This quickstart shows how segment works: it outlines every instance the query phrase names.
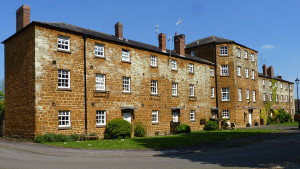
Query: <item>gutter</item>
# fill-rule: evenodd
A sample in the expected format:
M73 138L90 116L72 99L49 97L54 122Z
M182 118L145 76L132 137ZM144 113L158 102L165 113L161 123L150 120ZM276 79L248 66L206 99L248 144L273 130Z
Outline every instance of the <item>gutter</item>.
M86 73L87 75L86 71L87 73L86 68L86 43L87 35L85 34L83 34L82 37L84 41L84 106L85 110L84 115L85 113L85 120L84 118L85 124L85 134L87 134L87 86Z

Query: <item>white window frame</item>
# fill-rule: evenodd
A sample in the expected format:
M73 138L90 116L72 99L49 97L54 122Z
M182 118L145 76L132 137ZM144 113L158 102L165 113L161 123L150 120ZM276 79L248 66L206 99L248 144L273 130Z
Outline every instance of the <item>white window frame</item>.
M155 67L157 67L157 56L151 55L150 58L150 66Z
M191 110L190 113L190 121L195 121L196 119L195 114L195 110Z
M256 91L254 89L252 92L252 101L255 102L256 102Z
M158 93L158 81L156 80L151 80L151 94L157 95Z
M265 103L266 99L266 93L263 93L263 100Z
M194 64L190 63L188 65L189 73L194 73Z
M269 101L272 101L272 93L270 93L270 96Z
M280 83L281 90L283 87L283 83Z
M229 119L230 118L230 114L229 110L223 110L222 113L222 118L225 119Z
M230 89L228 88L223 88L221 89L221 93L222 99L221 97L222 101L230 101Z
M237 66L237 76L241 77L241 67L239 66Z
M215 75L214 71L216 70L214 68L210 68L210 77L214 77Z
M96 84L95 85L96 91L105 91L106 90L105 79L105 75L103 74L96 74L95 80L96 82L95 81Z
M123 77L122 80L122 91L126 93L132 92L131 91L131 78L129 77Z
M190 90L189 91L189 95L190 97L194 97L195 95L195 86L192 84L189 85Z
M286 94L286 100L285 98L287 104L288 102L288 96Z
M62 36L58 36L57 42L58 46L58 50L66 51L70 51L70 37Z
M223 76L229 76L229 65L221 65L220 71L220 75Z
M247 68L245 68L245 78L249 78L249 69Z
M238 101L242 101L242 89L240 87L238 90Z
M246 51L244 51L244 58L247 59L248 59L248 52Z
M63 89L70 89L70 71L68 70L59 69L58 72L58 88Z
M178 96L178 83L174 83L173 81L172 86L172 96Z
M265 79L262 80L262 85L265 86Z
M101 126L106 125L106 110L97 110L96 113L96 124L97 126Z
M255 57L253 53L251 53L250 56L250 60L253 62L255 62L254 56Z
M241 49L240 48L236 48L236 57L241 58Z
M177 60L173 60L172 58L171 63L171 70L177 70L178 69L177 64Z
M228 46L220 46L220 55L223 56L227 56L228 54Z
M256 71L252 70L252 74L251 77L253 81L255 78L255 72Z
M250 98L250 90L248 89L246 89L246 100L249 100Z
M269 80L269 81L269 85L271 88L272 84L271 80Z
M71 125L71 120L70 111L66 110L62 110L58 112L58 127L70 127Z
M157 110L153 110L152 113L152 123L158 123L159 121L158 116L159 118L159 111Z
M215 98L215 88L213 87L211 87L211 98Z
M126 62L130 62L130 50L122 49L122 61Z
M94 51L95 57L105 58L103 57L105 57L104 52L105 48L104 50L104 45L102 44L95 44Z
M195 51L193 49L191 52L191 56L195 56Z

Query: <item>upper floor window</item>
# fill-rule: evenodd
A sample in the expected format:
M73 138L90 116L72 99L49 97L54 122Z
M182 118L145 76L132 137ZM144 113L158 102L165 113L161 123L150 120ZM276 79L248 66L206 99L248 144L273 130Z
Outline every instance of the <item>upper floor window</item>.
M70 51L70 38L68 37L62 36L58 36L58 40L57 42L58 44L58 48L59 50Z
M288 96L286 94L286 99L285 99L287 103L288 101Z
M220 49L220 55L228 55L228 47L226 46L221 46Z
M239 57L240 59L241 55L241 49L240 48L236 48L236 57Z
M214 68L210 68L210 76L213 77L214 77Z
M105 75L103 74L96 74L96 90L105 91Z
M188 65L189 73L194 73L194 64L189 63Z
M262 80L262 85L265 86L265 79Z
M59 111L58 116L58 123L59 123L58 127L69 127L71 126L70 111Z
M238 101L242 101L242 89L240 87L238 90Z
M269 85L271 88L272 84L272 81L270 79L269 81Z
M156 80L151 80L151 94L158 94L158 81Z
M178 84L176 83L172 83L172 96L177 96L178 94Z
M255 77L255 72L256 71L252 70L251 79L253 79L254 81Z
M248 68L245 68L245 78L249 78L249 72Z
M213 87L211 87L211 98L214 98L215 96L215 88Z
M266 93L263 93L263 101L266 101Z
M241 67L239 66L237 66L237 76L241 76Z
M175 60L171 60L171 69L173 70L177 70L177 61Z
M152 113L152 123L158 123L158 111L157 110L153 110Z
M191 84L188 86L190 87L189 96L191 97L195 96L195 90L194 92L195 88L194 90L194 86L195 85Z
M122 61L129 62L130 62L130 51L128 50L122 49Z
M194 50L191 51L191 56L195 56L196 55Z
M256 102L256 91L254 91L256 90L252 91L252 101L255 102Z
M151 55L150 58L150 65L154 67L158 66L157 65L157 57L153 55Z
M283 88L283 83L280 83L280 88Z
M195 110L191 110L190 113L190 119L191 121L195 121Z
M123 90L122 88L123 92L130 92L131 91L130 86L130 77L123 77L123 78L122 82L123 81L122 86Z
M70 88L70 71L66 70L58 70L58 88Z
M227 65L221 65L221 76L228 76L229 74L229 66Z
M250 59L253 63L255 61L255 57L253 53L251 53L250 55Z
M96 44L94 48L94 53L96 57L104 57L104 45L100 44Z
M248 52L246 50L244 53L244 58L247 59L248 59Z
M246 99L249 100L250 98L250 96L249 89L246 89Z
M97 110L96 113L96 125L106 125L106 111L104 110Z
M221 94L222 96L222 101L229 101L230 99L230 97L229 88L222 88Z

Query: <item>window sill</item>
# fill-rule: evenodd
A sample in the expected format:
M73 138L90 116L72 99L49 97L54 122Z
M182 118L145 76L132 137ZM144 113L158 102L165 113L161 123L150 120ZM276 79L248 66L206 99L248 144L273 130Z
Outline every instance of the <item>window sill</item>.
M132 94L132 92L124 92L124 91L121 93L126 94Z
M68 88L57 88L58 91L72 91L72 89Z
M156 66L150 65L151 68L158 68L158 66Z
M196 122L196 120L190 120L190 122Z
M172 97L180 97L177 95L172 95Z
M230 100L220 100L223 102L230 102Z
M105 128L107 126L105 125L96 125L96 128Z
M158 125L160 123L158 122L152 122L152 125Z
M178 72L178 69L170 69L173 71Z
M230 55L226 54L221 54L218 56L224 57L228 57Z
M211 97L211 99L215 99L215 97Z
M189 72L189 74L194 75L194 72Z
M229 75L220 75L220 77L229 77Z
M149 96L154 96L159 97L161 95L157 94L152 94Z
M106 57L104 56L96 56L96 55L93 57L101 59L106 59Z
M61 52L71 54L71 51L69 50L57 49L58 52Z
M93 92L98 93L110 93L110 91L102 90L96 90Z
M126 63L131 64L131 61L126 61L122 60L122 63Z
M58 127L58 130L67 130L71 129L71 126L67 127Z

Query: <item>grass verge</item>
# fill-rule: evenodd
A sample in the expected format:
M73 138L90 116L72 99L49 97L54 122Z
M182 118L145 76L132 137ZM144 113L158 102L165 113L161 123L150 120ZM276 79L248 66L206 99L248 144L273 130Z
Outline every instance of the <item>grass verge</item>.
M298 126L298 122L296 121L292 122L288 122L284 123L280 124L282 123L277 124L273 124L271 125L282 126Z
M238 130L225 131L227 130L207 131L202 131L194 132L187 134L174 135L166 136L146 137L142 138L136 138L117 140L98 140L92 141L70 142L62 142L44 143L47 144L52 145L72 148L95 149L145 149L149 148L154 149L170 148L186 146L223 140L227 140L244 137L267 133L272 133L278 131L278 130L251 129L236 129Z

